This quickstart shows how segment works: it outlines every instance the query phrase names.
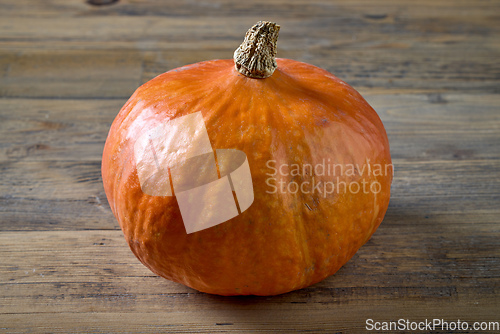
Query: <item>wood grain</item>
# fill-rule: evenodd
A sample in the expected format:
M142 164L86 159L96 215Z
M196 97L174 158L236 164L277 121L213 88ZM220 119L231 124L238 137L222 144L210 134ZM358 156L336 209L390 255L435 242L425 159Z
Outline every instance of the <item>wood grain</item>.
M180 331L229 329L216 324L221 323L244 330L275 327L285 331L301 331L307 328L329 333L339 322L352 329L362 329L364 318L381 316L398 308L398 316L419 319L429 313L436 317L486 320L494 318L498 302L498 266L491 272L484 268L500 255L499 250L487 248L495 237L479 231L471 238L475 243L462 244L456 227L451 229L456 239L448 241L448 247L435 253L435 243L443 244L442 236L428 237L430 232L418 232L418 228L413 228L413 238L395 238L395 234L377 233L338 274L312 287L276 297L245 297L235 298L206 295L153 275L135 259L128 249L120 231L44 232L5 232L0 235L0 256L8 261L2 264L2 270L10 279L2 284L1 309L8 309L13 316L2 314L1 318L20 321L26 326L48 325L48 319L57 324L46 329L64 333L67 329L91 331L96 325L99 331L115 330L124 326L137 326L136 330L151 332L169 329ZM453 268L452 261L461 268ZM470 249L476 250L471 257Z
M83 0L55 0L47 1L3 0L0 9L0 333L194 333L260 332L267 333L365 333L366 318L379 321L441 319L448 321L500 321L500 112L500 24L500 1L419 1L369 0L337 1L313 0L232 2L228 0L182 1L122 0L109 5L93 6ZM106 200L100 174L101 153L110 126L120 108L139 85L167 70L203 60L231 57L248 27L261 19L275 20L281 27L277 56L303 61L325 68L358 89L378 112L388 131L395 170L391 202L385 220L370 241L335 275L311 287L275 297L223 297L204 294L155 276L132 255Z

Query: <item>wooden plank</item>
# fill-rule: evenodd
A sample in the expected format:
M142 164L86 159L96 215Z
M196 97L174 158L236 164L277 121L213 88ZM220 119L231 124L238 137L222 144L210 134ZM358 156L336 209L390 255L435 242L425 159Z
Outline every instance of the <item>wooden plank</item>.
M228 302L225 310L200 310L194 309L189 312L175 311L150 313L138 311L131 313L114 312L110 313L89 312L85 313L66 313L40 314L0 316L0 321L8 320L6 329L16 330L20 327L27 332L74 333L90 332L95 333L125 332L134 333L226 333L230 332L243 333L302 333L306 332L321 333L361 333L366 331L365 319L375 319L379 321L399 321L392 314L400 319L412 321L432 321L428 314L435 314L436 319L451 319L465 321L472 327L473 323L479 321L491 321L495 316L494 311L483 311L477 307L471 307L468 311L453 305L447 308L420 303L411 304L396 302L392 306L380 305L375 313L373 306L362 306L358 307L348 306L336 309L316 310L303 309L302 312L286 309L279 310L259 309L250 310L238 307L238 304ZM436 331L442 329L436 326Z
M130 22L141 23L123 26L127 31L122 35L134 37L138 35L129 32L140 31L142 27L158 23L150 20L156 18L169 18L167 24L184 21L184 27L190 29L190 23L197 21L199 26L217 22L222 18L226 22L240 22L240 27L246 28L256 21L248 22L241 21L264 19L280 19L308 23L325 19L333 21L345 31L362 30L368 25L389 35L405 32L404 27L411 31L430 32L436 34L449 32L480 35L485 31L498 31L495 15L500 5L497 1L485 1L477 2L472 5L469 1L458 1L448 0L436 2L431 0L414 2L410 7L406 3L390 0L379 1L357 0L346 2L332 2L297 0L292 2L260 0L242 3L236 3L230 0L222 0L198 3L149 0L120 1L111 6L93 7L84 2L57 0L35 3L24 0L4 0L2 4L0 15L7 23L2 28L19 32L16 37L27 31L37 35L55 37L65 33L58 24L57 19L65 19L69 16L78 23L90 19L111 17L115 20L107 25L91 31L98 37L107 36L118 32L112 28L119 23L121 18L130 18ZM44 31L36 31L28 19L43 21L54 20L54 26ZM389 23L400 29L393 31L386 28ZM85 32L77 31L71 37L84 36ZM19 26L13 24L13 17L20 19ZM263 19L262 8L267 10ZM68 24L74 30L76 25ZM179 30L169 29L175 33ZM145 18L149 20L139 20Z
M217 58L231 58L247 28L257 20L261 4L257 3L235 5L224 1L200 5L157 2L128 3L123 1L113 6L93 8L82 2L43 2L25 7L10 1L4 7L0 35L0 42L10 51L0 56L0 69L5 79L0 86L0 96L53 97L96 97L96 89L106 88L100 97L126 97L131 90L129 80L143 82L167 70L194 62ZM500 70L496 61L500 55L500 43L493 37L500 32L494 14L500 7L499 2L483 3L470 7L469 3L444 2L415 4L409 11L404 5L393 1L377 2L353 1L348 3L298 2L292 4L272 3L266 18L278 20L282 27L278 56L308 62L329 70L355 87L391 91L448 91L455 90L493 93L498 91L497 86ZM233 13L221 23L220 15L228 11ZM72 78L83 79L78 87ZM85 64L93 65L83 72ZM144 74L139 66L144 62Z
M100 174L100 164L103 146L111 122L124 101L120 100L42 100L0 99L1 130L4 136L0 137L1 176L0 193L0 230L8 231L31 230L114 229L118 228L105 197ZM443 94L438 97L431 95L370 95L366 97L378 111L386 125L390 137L396 171L388 216L391 220L402 222L406 216L415 214L407 211L408 206L421 212L415 219L421 224L434 221L436 215L450 213L449 223L466 224L476 218L494 225L500 186L496 174L500 167L497 160L500 122L496 109L499 99L497 95L471 95Z
M11 162L23 160L40 161L54 160L94 162L96 163L101 161L104 144L111 125L115 117L128 98L123 99L71 100L31 99L0 99L0 129L3 135L0 139L0 162Z
M497 133L496 129L500 124L500 116L498 109L500 98L499 94L470 94L440 93L418 94L376 94L361 90L360 92L381 117L390 134L411 132L423 135L433 135L439 132L445 134L465 135L480 132L485 134L492 133Z
M497 111L500 100L499 95L489 94L472 95L452 94L372 94L362 91L367 100L379 114L385 125L390 141L393 158L399 160L424 161L445 160L450 161L495 159L500 153L498 143L500 136L497 129L500 125L500 116ZM115 100L84 100L0 99L0 129L4 135L0 137L0 161L39 161L44 160L97 162L101 160L104 143L112 121L127 98Z
M104 145L111 123L99 123L93 128L88 124L75 123L71 124L64 124L54 119L49 121L31 121L19 123L20 128L5 132L13 135L0 140L3 144L0 148L0 161L44 161L48 160L67 161L86 161L95 162L101 160ZM393 160L409 160L417 162L437 160L453 161L495 159L498 155L498 147L499 135L491 130L485 132L470 130L465 131L449 132L443 129L442 133L438 130L432 132L424 130L418 130L403 132L396 131L392 132L392 128L386 127L388 133ZM113 114L118 112L114 109L110 110ZM77 128L82 132L76 132ZM51 132L50 127L54 127Z
M385 45L383 39L378 42L368 42L350 49L341 45L304 45L308 39L287 41L284 35L278 56L307 62L325 69L329 71L358 89L374 89L389 92L416 92L438 93L458 90L479 93L495 93L500 72L495 55L500 55L500 49L492 53L489 47L480 46L465 50L463 45L436 48L432 45L398 46ZM106 51L60 50L55 46L49 50L0 51L0 75L3 71L3 78L0 82L0 96L6 97L47 98L127 98L139 85L164 72L185 65L205 60L231 57L241 38L236 38L226 45L200 45L201 42L191 41L192 45L197 45L199 49L169 49L165 51ZM286 44L299 44L299 50ZM191 40L185 36L180 36L181 41Z
M181 49L193 50L208 45L214 48L229 46L228 42L241 41L247 29L262 18L261 14L245 13L241 16L235 15L222 19L216 15L201 18L197 15L160 15L165 9L165 2L161 2L144 15L140 12L148 6L132 6L136 12L119 11L115 13L101 9L97 12L72 12L73 17L64 12L58 15L30 17L16 16L3 17L0 33L3 43L11 49L49 49L51 45L61 49L103 48L108 49L119 48L149 50ZM485 31L498 32L500 28L494 26L496 17L491 12L499 9L500 5L482 8L480 13L462 10L458 6L455 11L462 12L462 16L452 16L431 7L419 15L414 15L417 7L407 12L405 5L396 6L389 10L379 7L376 2L364 9L346 4L343 9L337 3L330 10L317 6L311 16L298 16L266 15L266 19L275 21L282 27L279 44L299 51L301 45L330 47L337 46L348 49L371 46L404 47L421 46L446 47L454 48L468 44L476 45L481 48L488 47L498 50L498 43L489 35L484 35ZM474 37L478 40L466 40L467 37ZM301 44L290 43L292 40ZM305 41L305 36L311 40ZM42 42L48 43L45 47ZM105 43L110 43L107 48Z
M500 54L500 50L494 53L488 48L480 47L465 50L463 45L442 48L427 44L421 45L397 45L388 44L382 37L379 41L362 43L352 48L344 47L342 39L338 39L331 46L321 42L317 45L304 45L298 50L288 44L303 44L307 39L287 41L283 35L279 42L278 57L288 58L309 63L327 70L356 88L367 91L373 90L391 93L425 92L430 94L454 91L464 91L478 93L497 93L500 70L493 54ZM142 82L146 82L160 73L185 65L205 60L221 58L231 58L234 49L240 42L234 42L232 48L209 50L200 49L195 52L191 50L172 50L149 53L145 56ZM336 40L332 35L331 40Z
M339 325L363 329L365 319L393 320L395 316L414 320L431 316L447 319L493 320L498 313L499 301L494 296L500 288L498 282L499 268L489 266L500 258L499 248L493 247L497 235L454 228L447 230L453 237L436 249L435 243L446 236L421 231L413 224L413 233L404 234L397 238L383 233L383 226L350 262L335 275L309 288L274 297L221 297L204 294L153 275L134 258L119 231L22 232L0 232L0 257L4 259L0 265L0 320L4 329L34 328L57 332L87 331L91 329L101 332L114 331L128 324L130 330L150 332L169 326L174 331L192 331L196 329L211 331L229 330L222 323L234 329L248 329L259 325L266 329L275 328L283 331L312 329L328 332ZM152 319L146 314L155 314Z
M4 74L0 83L0 97L47 98L64 98L68 99L81 98L128 98L134 91L139 84L142 71L140 58L132 53L127 53L100 51L77 51L37 50L26 53L22 52L9 52L1 51L0 56L0 68L4 68Z
M0 186L0 231L120 229L112 214L103 189L99 162L72 162L42 161L26 162L22 162L0 164L3 181ZM495 229L500 208L496 208L500 197L500 180L491 176L500 169L499 160L412 163L395 160L396 171L392 189L392 198L386 220L388 224L404 224L405 218L409 217L422 226L432 224L439 220L441 224L451 225L456 224L466 226L472 221L491 224L490 228Z
M454 235L438 249L431 246L444 236L431 231L423 232L416 226L408 227L413 233L402 234L399 238L385 234L383 225L368 243L358 252L354 258L335 275L311 287L274 298L259 298L270 304L306 300L319 304L362 304L368 301L379 303L386 299L432 298L437 291L443 292L443 301L459 300L466 303L466 297L485 299L500 288L497 281L500 275L499 267L489 268L488 264L500 259L500 251L492 241L499 236L490 233L466 230L461 227L448 227L447 231ZM40 310L38 304L21 305L14 299L52 299L64 296L73 308L79 309L78 300L82 294L94 299L105 301L115 295L135 295L145 299L179 293L179 298L204 298L209 296L168 280L155 276L135 258L126 244L121 231L46 231L42 232L0 232L0 253L4 259L0 267L2 271L2 296L0 300L2 308L9 307L14 313L55 311L61 306L55 305ZM142 305L143 309L163 307L159 305ZM115 305L126 313L126 305ZM460 285L456 282L455 277L460 277ZM113 312L113 305L106 311ZM404 257L407 263L400 263ZM131 305L132 312L137 305Z
M369 18L375 20L384 20L380 17L383 12L390 12L402 8L407 8L407 4L392 0L379 0L375 3L371 0L354 0L347 2L326 2L322 0L294 0L293 2L256 0L251 2L235 3L230 0L220 0L203 3L178 3L170 1L154 0L122 0L109 6L93 6L87 2L76 1L54 0L43 2L31 2L27 0L3 0L0 15L4 17L15 16L32 18L62 16L72 13L82 16L100 15L145 16L173 16L178 15L187 16L216 17L241 16L262 14L262 6L267 5L266 10L272 14L279 11L283 17L312 16L329 16L333 11L348 10L360 13L368 12L372 13ZM431 0L421 0L412 3L411 10L400 13L408 17L452 17L465 18L479 16L494 16L494 11L499 5L497 1L483 1L475 2L472 6L470 1L442 0L438 2ZM378 17L373 17L377 13Z
M135 333L225 333L229 332L246 333L262 332L267 333L302 333L306 332L323 333L360 333L366 331L365 319L375 319L379 321L396 321L400 319L412 321L432 321L428 314L435 314L436 319L451 319L465 321L471 326L477 321L491 321L495 316L494 310L482 312L478 307L471 307L468 312L459 306L451 306L447 308L427 305L421 301L412 305L396 302L390 306L383 305L377 306L378 311L374 312L373 306L347 306L333 310L304 309L300 312L288 309L279 310L239 308L236 303L228 303L227 309L202 311L194 309L189 312L176 311L151 313L138 311L131 313L100 313L96 312L80 313L70 313L64 312L49 314L13 315L0 317L0 321L8 319L6 330L22 328L29 332L72 333L92 332L97 333L107 333L119 331ZM495 329L487 332L496 333ZM440 332L440 326L435 331ZM395 319L392 314L399 318Z

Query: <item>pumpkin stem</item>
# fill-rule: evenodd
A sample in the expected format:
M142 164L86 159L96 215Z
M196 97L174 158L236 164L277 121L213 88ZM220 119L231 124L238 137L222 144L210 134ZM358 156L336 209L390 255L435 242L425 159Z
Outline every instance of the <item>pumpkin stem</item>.
M260 21L247 31L243 42L234 53L234 57L235 67L237 71L246 76L252 78L266 78L271 76L277 67L276 58L276 45L280 28L276 23L265 21Z

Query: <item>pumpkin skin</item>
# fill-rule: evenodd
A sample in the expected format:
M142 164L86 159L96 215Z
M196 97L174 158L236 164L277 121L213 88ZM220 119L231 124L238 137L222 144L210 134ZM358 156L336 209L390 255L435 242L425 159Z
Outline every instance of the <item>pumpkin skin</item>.
M325 70L297 61L277 58L277 70L267 79L253 79L236 72L233 60L212 60L182 67L160 75L138 88L119 113L112 125L103 151L102 174L105 191L112 210L132 251L145 266L160 276L204 292L222 295L275 295L306 287L325 279L342 267L373 234L382 221L389 203L392 169L388 138L382 123L375 111L353 88ZM146 131L168 121L201 110L213 149L237 149L246 153L250 167L255 201L246 211L219 225L190 234L186 234L176 197L149 196L141 191L134 159L134 141ZM270 185L312 182L317 182L378 182L381 191L339 191L327 195L318 191L274 192ZM291 175L293 164L329 165L340 164L388 166L382 175L368 175L367 171L353 175L345 172L335 176L312 172L307 174ZM290 166L273 176L271 167Z

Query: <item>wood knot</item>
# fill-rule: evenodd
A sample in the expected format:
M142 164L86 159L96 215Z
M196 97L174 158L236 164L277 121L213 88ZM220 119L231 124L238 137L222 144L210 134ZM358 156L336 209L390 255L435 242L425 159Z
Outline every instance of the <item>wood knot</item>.
M87 3L94 6L104 6L113 4L119 1L120 0L86 0L86 4Z

